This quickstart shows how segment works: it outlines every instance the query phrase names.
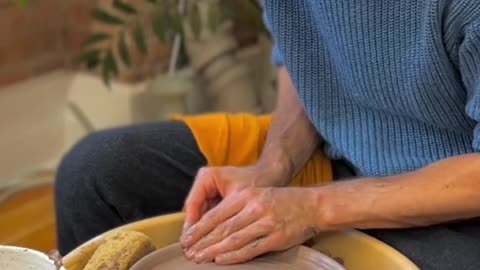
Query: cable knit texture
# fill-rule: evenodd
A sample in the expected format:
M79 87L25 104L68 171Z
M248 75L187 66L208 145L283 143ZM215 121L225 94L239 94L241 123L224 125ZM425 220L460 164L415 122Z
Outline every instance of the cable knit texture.
M336 159L344 158L352 163L360 175L382 176L411 171L448 157L480 151L480 44L480 0L264 0L265 18L275 40L274 61L287 67L308 115L326 142L325 150L329 157Z

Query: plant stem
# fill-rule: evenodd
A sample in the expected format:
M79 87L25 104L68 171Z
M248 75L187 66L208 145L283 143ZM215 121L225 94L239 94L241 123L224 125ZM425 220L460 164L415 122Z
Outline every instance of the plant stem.
M170 76L174 76L176 72L176 69L181 46L182 38L181 34L180 33L176 33L175 35L173 44L172 49L172 54L170 58L168 75L169 74ZM183 16L185 15L186 7L186 0L179 0L178 5L179 13Z

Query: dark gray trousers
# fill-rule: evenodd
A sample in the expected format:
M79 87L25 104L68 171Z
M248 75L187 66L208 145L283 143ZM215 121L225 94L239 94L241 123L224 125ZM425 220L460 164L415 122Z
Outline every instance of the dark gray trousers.
M101 131L88 136L75 146L65 157L59 168L56 184L56 204L59 247L61 254L66 254L77 246L93 237L110 229L130 222L154 216L180 211L197 170L206 164L206 159L201 153L191 132L182 122L162 122ZM476 270L480 269L480 223L469 222L455 224L434 226L426 228L402 230L370 230L366 232L398 249L424 270ZM335 162L336 175L342 178L351 174L347 166L340 162Z

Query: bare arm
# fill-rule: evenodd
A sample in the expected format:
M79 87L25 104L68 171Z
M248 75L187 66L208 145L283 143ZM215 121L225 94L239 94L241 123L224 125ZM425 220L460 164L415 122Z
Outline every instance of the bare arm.
M459 69L468 97L465 110L470 118L478 124L472 131L472 150L477 153L458 156L439 161L419 170L410 173L377 179L366 179L338 184L318 190L317 198L325 202L328 223L334 228L350 227L359 228L390 228L420 226L471 218L480 217L480 83L478 79L480 75L480 19L478 17L467 26L464 26L465 32L458 50L459 64Z
M272 123L268 133L264 147L256 166L264 170L269 170L275 177L264 181L270 181L266 185L283 186L289 183L292 179L294 175L298 173L305 164L319 143L319 138L318 134L305 113L302 105L299 100L294 86L286 68L280 66L278 80L278 94L277 107L273 115Z
M186 220L185 229L197 222L211 205L215 205L219 198L224 198L231 192L242 189L248 186L283 186L287 184L306 162L316 147L319 140L315 130L306 116L298 99L295 89L286 69L282 66L279 70L278 99L271 126L267 135L266 142L258 162L254 166L244 167L206 167L201 169L197 175L189 195L185 203Z
M342 182L325 187L316 188L316 204L324 206L317 210L319 224L334 230L348 228L366 229L371 228L399 228L423 226L476 217L480 217L480 154L469 154L440 161L422 169L410 173L378 179L364 179Z

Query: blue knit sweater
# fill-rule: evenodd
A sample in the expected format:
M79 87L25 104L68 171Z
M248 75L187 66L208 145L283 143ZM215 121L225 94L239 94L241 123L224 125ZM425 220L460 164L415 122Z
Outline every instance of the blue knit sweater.
M313 123L326 142L325 151L333 159L346 159L355 166L359 175L388 175L410 171L452 156L480 151L480 0L264 0L265 16L275 41L274 54L275 62L287 67L307 113Z

